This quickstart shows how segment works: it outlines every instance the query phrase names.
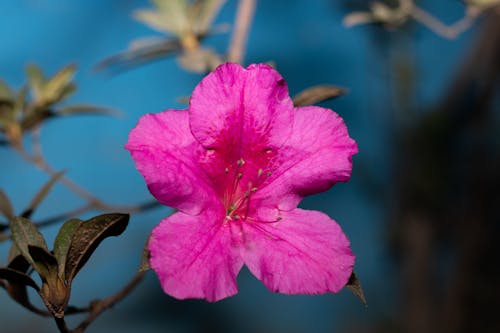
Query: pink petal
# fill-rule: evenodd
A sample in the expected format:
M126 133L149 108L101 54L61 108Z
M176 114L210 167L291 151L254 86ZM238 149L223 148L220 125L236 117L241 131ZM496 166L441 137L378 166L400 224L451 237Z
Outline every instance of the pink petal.
M237 64L227 63L220 66L212 73L205 77L193 91L189 106L191 131L196 138L203 146L211 148L223 148L230 138L232 144L241 147L246 147L265 138L265 143L274 146L280 146L290 134L293 117L293 104L288 94L288 89L286 83L279 73L266 64L251 65L246 69Z
M282 219L278 222L252 222L244 224L244 234L246 238L246 247L241 251L245 263L253 274L265 284L271 291L289 294L316 294L328 292L337 292L345 286L351 274L355 258L351 251L349 242L337 223L321 212L298 209L286 212L279 212Z
M319 107L312 106L308 107L296 108L292 135L282 148L277 151L275 156L269 163L266 174L270 177L258 189L253 199L258 204L276 207L282 210L289 210L295 208L303 197L327 190L336 182L347 181L350 177L352 166L352 156L358 152L356 142L350 138L345 124L341 117L331 110Z
M243 264L236 244L232 242L231 226L222 224L223 215L221 211L208 210L197 216L193 216L178 212L164 220L153 230L148 246L151 254L150 264L157 274L164 291L168 294L178 299L195 298L201 298L213 302L237 293L236 277Z
M213 200L217 200L213 189L207 183L206 175L200 168L197 155L202 148L192 135L189 128L187 111L168 110L157 114L147 114L142 117L135 128L131 131L126 147L131 153L137 168L144 177L150 191L161 203L193 214L197 214L206 207L213 204Z

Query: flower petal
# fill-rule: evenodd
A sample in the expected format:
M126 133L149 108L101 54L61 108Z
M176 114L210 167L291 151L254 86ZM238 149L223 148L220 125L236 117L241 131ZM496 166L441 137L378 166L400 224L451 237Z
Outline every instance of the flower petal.
M182 213L177 213L165 219L153 230L148 247L151 254L150 264L157 274L163 288L166 293L178 299L195 298L201 298L213 302L237 293L236 277L243 264L236 244L232 242L230 225L222 225L222 215L215 211L208 210L197 216L193 216Z
M295 208L303 197L327 190L336 182L347 181L350 177L352 166L352 156L357 153L357 144L349 137L346 125L340 116L329 109L313 106L306 107L296 108L294 119L293 132L284 146L277 150L276 154L268 164L267 179L258 190L253 197L255 204L277 207L281 210L290 210Z
M192 135L189 128L188 115L187 111L168 110L157 114L147 114L142 117L135 128L131 131L126 147L131 153L137 168L144 178L151 193L162 203L188 213L197 214L216 200L216 195L211 187L207 185L206 175L200 168L197 155L202 148Z
M191 131L196 138L204 147L213 148L222 148L228 144L229 139L233 145L245 148L265 139L265 143L275 147L282 144L290 134L293 117L293 103L288 94L288 89L286 83L279 73L269 66L264 64L252 65L245 69L238 64L228 63L220 66L212 73L205 77L193 91L189 106Z
M337 292L345 286L351 274L355 258L351 251L349 242L337 223L321 212L297 209L280 213L282 218L279 222L252 222L243 224L246 241L246 247L241 251L245 263L253 274L265 284L271 291L289 294L316 294L328 292Z

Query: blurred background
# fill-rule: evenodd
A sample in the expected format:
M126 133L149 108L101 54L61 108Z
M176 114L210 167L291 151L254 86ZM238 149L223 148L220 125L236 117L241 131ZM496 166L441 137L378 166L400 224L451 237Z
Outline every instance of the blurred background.
M289 296L271 293L244 268L238 278L239 294L211 305L199 300L178 301L164 294L152 271L132 294L96 320L87 332L222 332L263 333L346 332L499 332L500 269L498 264L500 184L500 14L483 15L471 28L453 40L441 37L424 26L411 22L395 30L369 24L346 29L341 20L352 10L367 10L368 1L316 0L260 0L257 5L248 40L245 64L272 61L287 81L292 96L313 85L329 83L348 89L348 94L321 104L342 115L359 147L351 180L301 202L304 208L322 210L338 222L349 237L357 258L355 270L363 285L369 307L365 307L349 291L319 296ZM70 62L79 65L75 80L79 89L66 103L89 103L111 107L123 113L119 117L75 116L48 121L41 127L41 141L45 158L56 170L65 169L67 176L106 202L123 205L143 202L152 199L124 146L129 132L141 115L170 108L186 108L182 98L188 96L203 75L183 70L173 56L123 71L94 71L96 63L127 48L130 41L139 37L161 35L131 17L133 10L152 6L146 0L22 0L0 2L0 78L18 90L25 81L25 65L36 62L50 76ZM141 250L151 229L172 211L165 206L133 214L128 228L122 236L105 240L75 280L71 303L81 305L116 292L133 276L140 262ZM20 212L49 177L6 146L0 146L0 187L8 195L16 210ZM55 332L54 321L29 313L0 291L0 332ZM58 184L32 217L38 221L81 205L81 199ZM465 11L462 2L453 0L416 2L447 24L459 20ZM227 0L215 23L233 23L238 1ZM230 33L208 36L203 42L221 53L226 50ZM50 245L58 229L58 224L42 229ZM5 265L10 242L0 243L1 265ZM67 319L71 327L82 318ZM89 212L79 217L86 218L98 212Z

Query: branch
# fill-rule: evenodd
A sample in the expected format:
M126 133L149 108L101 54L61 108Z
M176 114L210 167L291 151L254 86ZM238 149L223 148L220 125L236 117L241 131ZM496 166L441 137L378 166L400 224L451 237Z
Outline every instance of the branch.
M229 62L242 63L245 51L245 46L248 34L249 27L253 16L256 4L256 0L240 0L238 6L236 19L232 37L231 42L229 46L227 59Z

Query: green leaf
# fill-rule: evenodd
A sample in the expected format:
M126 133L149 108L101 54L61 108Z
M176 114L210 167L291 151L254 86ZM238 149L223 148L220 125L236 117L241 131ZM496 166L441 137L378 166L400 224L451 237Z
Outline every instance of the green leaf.
M74 104L60 109L57 113L59 115L72 115L76 114L89 115L112 115L116 116L121 114L119 112L113 109L105 107L91 105L83 104Z
M10 201L6 194L1 190L0 191L0 212L9 220L11 220L14 216L14 211Z
M54 244L54 255L58 263L58 273L61 278L64 279L66 259L71 243L74 234L83 221L78 219L71 219L64 223L61 227L55 239Z
M47 195L58 180L63 176L64 172L65 171L60 171L53 175L49 181L45 184L43 186L35 196L29 205L21 215L23 217L28 218L32 215L34 211Z
M225 0L197 0L189 7L189 17L193 31L197 34L207 34L216 16L225 2Z
M88 260L94 251L103 240L108 237L120 235L127 227L129 218L129 214L106 214L94 217L89 220L82 223L74 233L67 255L67 260L65 266L65 277L66 281L71 282L76 275Z
M42 96L42 92L46 81L43 73L37 65L33 64L28 64L26 67L26 71L28 78L28 82L35 101L39 100Z
M23 217L14 217L11 221L11 226L12 238L14 242L18 248L20 252L29 263L36 269L35 262L31 256L28 247L29 245L36 246L48 251L47 246L45 240L34 224L29 220Z
M311 105L334 98L345 94L347 90L335 86L327 85L317 85L304 90L295 96L293 100L295 106L306 106Z
M355 296L359 298L362 303L366 306L367 306L366 298L365 298L360 281L357 277L353 270L346 286Z

